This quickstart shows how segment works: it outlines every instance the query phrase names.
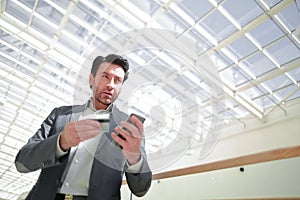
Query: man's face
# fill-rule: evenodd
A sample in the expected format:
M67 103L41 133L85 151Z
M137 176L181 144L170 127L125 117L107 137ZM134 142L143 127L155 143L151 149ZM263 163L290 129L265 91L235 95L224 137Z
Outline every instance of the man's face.
M122 67L118 65L110 63L105 62L100 65L100 66L97 71L95 77L91 74L89 79L89 83L91 87L92 85L93 97L94 105L95 109L106 109L111 103L115 101L121 91L121 89L125 73Z

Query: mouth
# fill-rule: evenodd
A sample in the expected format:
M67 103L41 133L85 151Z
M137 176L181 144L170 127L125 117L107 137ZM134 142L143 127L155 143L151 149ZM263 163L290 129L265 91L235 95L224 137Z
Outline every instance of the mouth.
M106 95L104 96L112 97L113 94L109 92L102 92L102 94Z

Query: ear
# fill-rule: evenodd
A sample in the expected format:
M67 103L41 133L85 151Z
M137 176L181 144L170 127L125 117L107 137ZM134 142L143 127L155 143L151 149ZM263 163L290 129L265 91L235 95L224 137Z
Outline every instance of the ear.
M92 86L94 83L94 77L92 73L89 75L89 83L91 89L92 87Z

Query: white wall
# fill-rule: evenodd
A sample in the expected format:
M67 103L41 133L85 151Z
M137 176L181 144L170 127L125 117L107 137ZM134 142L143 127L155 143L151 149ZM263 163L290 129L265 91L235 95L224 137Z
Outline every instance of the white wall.
M221 199L262 198L289 197L296 197L300 198L300 157L251 165L243 166L245 171L241 172L239 167L220 170L192 175L177 177L175 178L163 179L159 181L153 181L150 191L142 198L133 197L132 199L151 200L182 200ZM127 186L122 187L122 200L130 200Z
M233 168L192 175L174 178L160 180L160 183L154 180L151 189L144 199L150 200L169 199L175 200L190 199L204 199L227 198L229 199L241 197L245 198L262 197L288 196L290 195L300 197L300 158L282 160L245 166L245 172L241 173L238 168ZM281 148L300 145L300 106L299 102L292 102L288 105L284 105L285 113L279 108L271 113L262 120L253 119L245 120L241 123L231 124L224 128L222 136L214 148L208 156L203 159L199 159L199 153L201 149L201 144L195 146L193 155L186 155L181 158L171 166L162 171L167 171L195 165L199 165L220 160ZM123 185L122 192L123 199L129 199L128 187Z
M199 153L201 149L201 145L196 146L193 150L195 154L188 156L184 156L171 166L163 171L167 171L171 169L185 168L183 167L197 165L244 155L246 155L266 151L281 148L300 145L300 103L296 102L296 104L288 105L285 107L287 114L285 116L281 109L277 109L265 118L261 120L254 119L244 120L245 128L243 124L239 123L232 125L228 125L223 130L221 137L209 155L203 159L199 159Z

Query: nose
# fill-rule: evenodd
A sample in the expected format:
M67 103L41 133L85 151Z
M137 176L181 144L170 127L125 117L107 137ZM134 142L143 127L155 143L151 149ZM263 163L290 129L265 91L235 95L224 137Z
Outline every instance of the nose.
M112 78L108 81L107 86L110 90L111 89L115 88L116 85L113 78Z

